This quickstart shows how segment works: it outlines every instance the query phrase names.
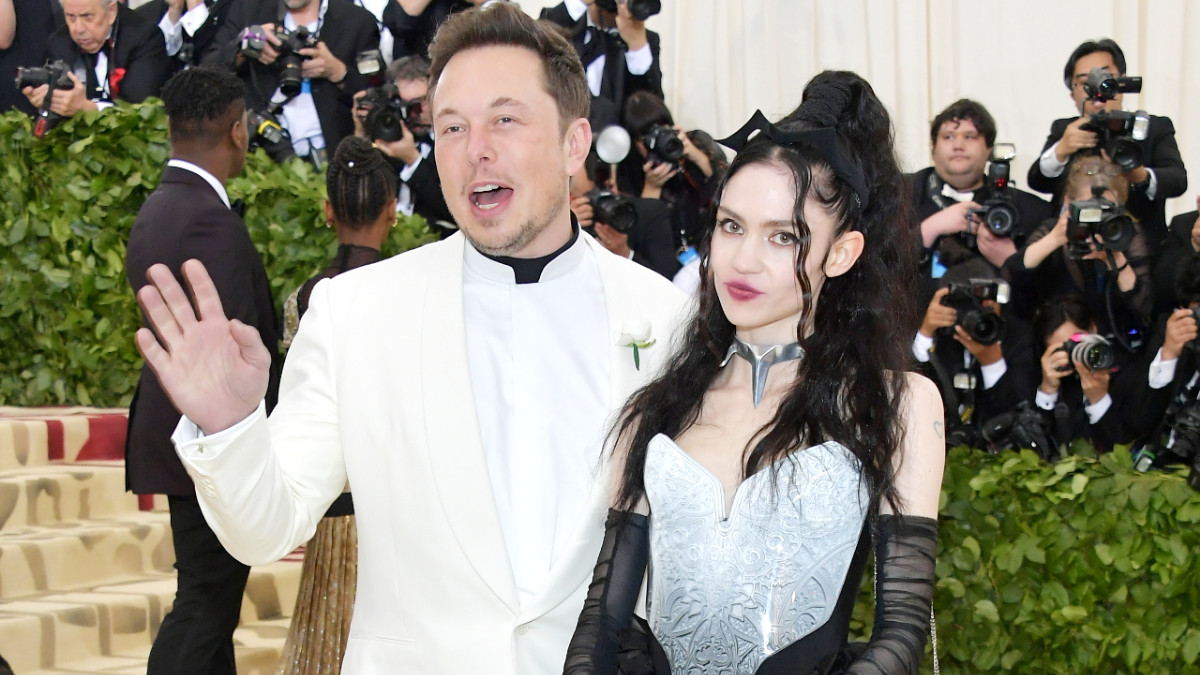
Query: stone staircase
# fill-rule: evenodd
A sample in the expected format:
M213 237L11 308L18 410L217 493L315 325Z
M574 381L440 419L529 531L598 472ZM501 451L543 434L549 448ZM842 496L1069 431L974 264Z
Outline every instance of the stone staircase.
M165 498L132 495L124 491L123 451L126 419L124 410L0 408L0 652L18 675L36 675L98 673L143 674L153 639L174 598L174 555ZM299 586L302 555L296 554L271 565L252 569L243 602L241 624L234 636L240 675L273 675L282 649Z

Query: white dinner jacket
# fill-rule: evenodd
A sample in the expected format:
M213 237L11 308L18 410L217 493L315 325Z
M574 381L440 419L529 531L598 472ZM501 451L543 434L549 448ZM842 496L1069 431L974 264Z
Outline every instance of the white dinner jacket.
M267 421L261 409L234 428L190 442L176 442L207 519L229 552L247 564L262 564L281 558L311 537L322 514L349 481L356 508L359 548L357 599L343 671L350 674L437 673L488 673L520 675L560 673L601 543L609 494L607 470L598 465L592 493L571 542L553 566L543 587L525 607L520 606L485 461L475 409L495 402L474 400L467 359L462 292L464 237L457 235L318 284L285 364L278 406ZM581 233L597 260L612 335L610 401L614 411L665 362L689 303L668 280L605 249ZM631 347L616 344L622 325L629 320L649 320L656 343L640 351L641 370L635 368Z

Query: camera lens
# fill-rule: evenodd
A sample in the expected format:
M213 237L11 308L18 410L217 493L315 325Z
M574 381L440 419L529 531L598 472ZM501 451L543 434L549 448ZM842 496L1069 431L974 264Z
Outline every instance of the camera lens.
M280 59L281 69L279 80L279 87L281 92L284 96L293 97L297 95L301 92L303 78L301 72L301 57L294 53L290 53Z
M985 217L985 223L989 230L995 235L999 237L1007 237L1011 235L1015 223L1017 219L1017 215L1013 209L1007 205L1003 204L996 204L987 213Z
M1125 171L1130 171L1144 163L1142 148L1132 139L1124 137L1119 137L1112 140L1106 149L1111 160Z
M1104 338L1090 334L1080 341L1072 350L1072 359L1081 363L1090 370L1104 370L1112 367L1115 361L1115 354L1112 348Z
M1102 237L1105 249L1116 251L1126 251L1129 247L1134 236L1135 232L1132 220L1126 215L1114 215L1099 224L1098 233Z
M399 113L395 108L387 103L375 105L368 114L365 124L367 130L372 139L393 142L400 140L403 136L403 122Z
M972 340L983 345L991 345L1001 340L1004 334L1005 326L1004 319L989 309L971 310L964 313L961 318L960 322Z

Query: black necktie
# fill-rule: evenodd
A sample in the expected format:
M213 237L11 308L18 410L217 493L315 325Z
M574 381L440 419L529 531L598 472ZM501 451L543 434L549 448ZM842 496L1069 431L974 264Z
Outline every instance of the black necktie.
M85 67L85 80L86 94L88 99L95 99L100 97L101 89L96 74L96 68L99 52L96 54L84 53L82 54Z

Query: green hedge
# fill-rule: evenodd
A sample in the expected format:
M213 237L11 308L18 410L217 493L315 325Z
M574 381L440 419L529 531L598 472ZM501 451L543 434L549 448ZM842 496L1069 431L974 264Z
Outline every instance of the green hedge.
M941 666L944 673L1016 672L1023 673L1200 673L1200 494L1185 483L1186 472L1134 472L1128 452L1119 451L1097 458L1088 448L1077 448L1078 454L1050 466L1030 451L995 456L961 447L948 453L940 507L939 548L935 602ZM854 628L868 635L872 609L868 574L855 614ZM922 671L933 672L928 656Z
M1007 671L1035 673L1145 673L1199 671L1200 635L1200 498L1177 473L1136 473L1123 451L1096 458L1086 451L1050 466L1028 452L996 456L959 448L949 453L942 497L936 607L942 670L948 673ZM137 308L123 277L124 243L137 210L156 183L168 155L164 118L158 105L147 104L69 119L40 142L31 137L29 119L15 113L0 118L0 172L1 269L0 317L0 405L128 404L140 362L131 338L138 324ZM281 168L258 152L228 190L248 203L246 221L263 257L278 302L330 259L336 242L322 219L323 179L300 161ZM432 239L419 219L404 219L393 232L387 252L395 253ZM869 575L852 624L859 633L870 631Z
M4 175L0 183L0 252L0 364L0 405L30 406L73 404L107 406L128 405L141 363L132 339L139 322L137 306L124 277L125 242L139 207L156 185L169 154L165 117L157 101L98 113L85 113L63 122L39 141L32 136L30 118L14 111L0 118L0 166ZM323 226L324 178L301 160L278 166L260 151L249 157L244 172L227 186L231 197L246 200L245 221L262 255L277 303L330 260L337 245L333 231ZM401 218L384 251L393 254L433 239L420 218Z

